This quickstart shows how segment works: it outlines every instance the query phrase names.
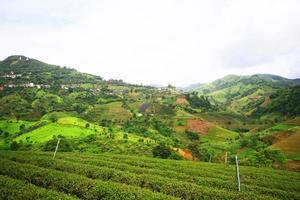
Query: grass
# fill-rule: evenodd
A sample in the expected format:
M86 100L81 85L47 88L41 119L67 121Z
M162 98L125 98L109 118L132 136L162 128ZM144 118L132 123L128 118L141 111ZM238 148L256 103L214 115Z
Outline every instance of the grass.
M294 159L296 158L297 160L300 156L300 132L296 132L290 136L272 145L271 148L279 149L280 150L284 152L289 158Z
M124 121L127 120L132 117L131 113L127 110L122 107L122 102L111 102L113 103L103 104L99 104L95 106L95 111L97 115L97 119L101 120L105 119L103 120L111 119Z
M51 123L42 127L32 131L33 132L26 133L16 138L15 140L19 142L21 140L26 141L26 137L27 138L34 143L42 143L47 141L53 138L54 135L61 135L67 137L65 138L84 137L91 134L94 134L95 132L94 130L90 129L83 128L75 126L63 125L55 123Z
M71 139L77 144L80 151L94 153L109 152L138 155L146 155L151 156L151 150L156 143L154 140L133 134L128 133L123 131L117 127L111 127L110 129L91 123L79 118L73 117L66 117L65 113L59 116L61 117L55 123L49 122L42 126L22 134L17 137L12 136L5 139L3 136L0 136L0 149L9 149L10 143L14 140L18 142L22 141L26 143L29 142L33 145L33 149L39 149L40 145L52 139L54 135L61 135L69 139ZM6 130L14 130L18 128L20 124L32 124L29 122L24 121L20 122L4 121L1 124L5 124ZM96 140L89 141L85 141L85 137L93 134ZM43 121L39 121L38 123Z
M15 120L0 120L0 129L3 131L5 131L11 134L14 134L19 132L20 131L20 127L23 123L25 126L25 128L27 128L35 124L35 122L21 121L20 119L19 121Z
M202 135L203 141L208 141L218 148L222 149L226 149L230 147L229 146L235 139L238 135L238 133L219 127L212 127L214 128L210 128L207 135Z

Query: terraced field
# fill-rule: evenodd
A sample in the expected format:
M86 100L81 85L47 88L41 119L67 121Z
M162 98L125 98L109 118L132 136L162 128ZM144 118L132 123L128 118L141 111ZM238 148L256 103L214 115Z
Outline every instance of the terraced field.
M96 155L73 153L58 153L55 159L52 158L52 153L36 152L22 152L0 151L0 199L114 199L300 199L300 173L276 170L268 168L240 167L241 179L241 192L236 192L235 171L234 165L225 167L219 164L197 162L165 160L151 158L119 155L104 154Z

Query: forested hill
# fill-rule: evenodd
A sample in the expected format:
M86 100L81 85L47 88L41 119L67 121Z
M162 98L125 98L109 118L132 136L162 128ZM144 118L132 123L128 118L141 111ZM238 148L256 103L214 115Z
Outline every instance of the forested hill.
M66 67L62 67L57 65L48 64L35 59L29 58L25 56L21 55L13 55L0 62L0 84L10 84L12 88L14 85L18 85L23 84L23 86L31 86L28 84L36 84L40 86L49 87L54 85L87 84L101 84L105 83L117 85L131 85L126 83L121 80L113 80L105 81L102 77L85 73L81 73L74 69Z
M257 88L263 86L268 86L274 88L276 88L281 87L281 88L299 85L300 83L300 79L288 79L277 75L267 74L253 74L255 75L248 76L228 75L222 78L216 80L211 83L207 84L203 84L198 87L193 89L207 94L208 93L216 92L217 91L232 87L247 86L250 88Z
M278 96L280 96L280 92L287 88L291 88L288 90L300 90L296 86L300 84L300 79L290 79L284 78L280 76L267 74L254 74L256 75L246 76L229 75L217 80L207 84L202 85L193 91L197 91L201 95L205 95L210 97L219 104L230 111L242 114L250 115L258 109L256 108L267 106L272 103L272 100ZM290 93L296 93L295 91Z

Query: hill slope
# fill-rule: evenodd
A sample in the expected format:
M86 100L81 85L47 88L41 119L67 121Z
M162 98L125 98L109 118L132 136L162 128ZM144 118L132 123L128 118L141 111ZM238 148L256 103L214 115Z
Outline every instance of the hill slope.
M278 91L278 90L299 85L300 83L300 79L287 79L279 76L267 74L258 74L250 76L245 76L229 75L215 81L211 83L203 85L195 90L200 94L198 95L204 95L212 97L216 102L220 104L227 109L234 112L242 114L251 115L253 111L255 111L257 107L263 104L267 105L269 100L270 96Z

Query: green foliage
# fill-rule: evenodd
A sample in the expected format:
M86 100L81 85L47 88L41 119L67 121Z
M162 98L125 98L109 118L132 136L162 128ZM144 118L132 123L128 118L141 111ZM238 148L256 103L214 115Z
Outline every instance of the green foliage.
M56 111L60 110L63 104L63 100L57 95L51 94L47 94L39 98L34 101L33 101L32 105L33 109L40 113L45 114L49 112Z
M0 99L0 115L3 116L7 116L14 117L18 119L27 115L30 113L30 107L29 103L20 96L21 95L15 94L11 94Z
M55 200L59 199L72 200L76 200L77 198L68 195L63 193L57 192L52 190L48 190L44 188L35 186L36 185L30 184L29 184L25 181L23 181L0 175L0 199L4 199L25 200L31 200L38 199Z
M19 149L21 145L15 141L13 141L10 146L10 149L14 151L18 150Z
M280 90L270 96L271 100L271 104L263 108L258 109L253 115L256 116L260 116L263 114L273 112L277 112L282 114L283 115L297 116L300 115L300 100L299 102L300 96L300 86L295 86L297 87L293 87L286 89Z
M173 152L172 150L172 152L168 158L174 160L184 160L184 158L176 152Z
M192 107L195 108L200 108L204 110L210 110L214 109L213 105L210 102L207 97L202 95L200 96L199 97L197 92L192 92L194 93L191 93L187 95L187 99Z
M154 127L157 131L164 136L169 137L167 136L171 136L172 132L173 132L171 128L158 119L155 119L154 122Z
M152 153L154 158L155 157L161 158L165 159L168 158L171 154L172 151L171 150L169 147L162 143L153 148Z
M57 122L58 118L56 115L51 115L49 118L52 123L53 123Z
M74 144L72 144L70 140L67 139L63 136L59 135L57 136L53 136L53 139L46 142L43 146L43 151L54 151L56 147L58 140L59 137L60 139L60 141L58 151L65 152L69 152L74 150Z
M187 137L191 140L199 140L200 139L199 134L194 132L188 131L185 132Z
M135 190L135 188L121 184L112 182L98 180L94 180L87 178L83 176L72 174L68 174L63 172L37 167L32 165L24 164L20 164L12 161L6 160L1 159L1 162L5 162L7 165L0 165L0 172L2 175L6 175L26 181L42 187L54 189L58 191L65 192L70 194L75 195L80 198L87 199L172 199L172 198L162 194L157 194L143 189ZM49 164L52 162L48 160Z

